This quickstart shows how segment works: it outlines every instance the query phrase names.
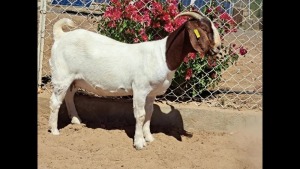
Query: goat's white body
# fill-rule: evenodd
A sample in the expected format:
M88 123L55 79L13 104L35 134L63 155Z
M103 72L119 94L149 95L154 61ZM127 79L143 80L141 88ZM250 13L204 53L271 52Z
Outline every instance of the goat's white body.
M132 84L135 83L140 87L144 86L151 87L150 95L154 96L163 94L170 85L174 72L169 70L166 64L165 56L166 44L166 38L156 41L134 44L130 44L122 43L99 34L87 31L82 29L78 29L70 32L66 32L59 40L55 41L52 49L53 53L50 62L50 64L53 70L52 75L52 79L53 85L63 86L71 80L65 77L67 76L73 79L78 79L75 83L75 85L100 95L107 96L118 96L133 95Z

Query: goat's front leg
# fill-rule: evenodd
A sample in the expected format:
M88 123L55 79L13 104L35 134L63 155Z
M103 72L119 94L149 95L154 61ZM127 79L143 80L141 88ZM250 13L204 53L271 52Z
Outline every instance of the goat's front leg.
M150 130L150 123L153 111L153 104L155 100L155 96L148 96L146 99L146 103L145 107L146 115L144 124L143 129L143 133L146 141L148 142L152 142L154 139L154 138L151 133Z
M145 108L146 94L142 94L144 93L141 91L135 91L134 93L133 100L134 116L136 120L135 132L134 139L134 144L135 148L139 150L146 146L146 142L144 138L143 131L143 127L145 120Z

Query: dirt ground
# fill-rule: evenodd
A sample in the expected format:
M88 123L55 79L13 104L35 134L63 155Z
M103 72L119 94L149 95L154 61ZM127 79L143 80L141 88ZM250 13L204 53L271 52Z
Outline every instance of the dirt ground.
M59 111L59 117L58 126L60 130L60 136L55 136L51 135L48 130L48 118L50 113L49 104L49 94L38 94L38 168L43 169L55 169L70 168L75 169L126 168L130 169L135 168L154 168L163 169L168 168L172 169L177 168L188 169L186 168L213 169L219 168L226 169L262 169L262 134L261 127L254 125L235 132L210 131L200 130L192 131L193 136L189 137L182 135L176 137L172 133L177 132L172 128L167 128L161 130L155 126L151 126L151 130L155 138L154 142L150 143L142 150L136 150L133 146L134 122L117 122L109 120L100 122L95 122L96 117L91 114L84 116L79 109L78 113L82 118L85 125L71 125L67 115L64 103ZM87 109L93 110L94 107L87 105ZM75 104L82 101L84 100L75 99ZM224 109L214 108L220 111L224 111ZM88 115L90 120L86 120Z

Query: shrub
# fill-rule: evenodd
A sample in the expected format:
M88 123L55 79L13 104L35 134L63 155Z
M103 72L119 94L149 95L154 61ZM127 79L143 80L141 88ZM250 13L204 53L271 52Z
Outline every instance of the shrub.
M167 0L166 2L162 2L155 0L142 0L134 2L130 0L111 0L109 6L106 7L103 17L99 20L98 31L102 34L106 35L114 39L122 42L131 43L136 43L141 42L161 39L176 29L187 20L186 17L181 17L175 20L173 19L179 12L176 0Z
M129 43L136 43L161 39L165 37L187 21L187 17L180 17L175 20L173 19L176 15L184 10L187 11L195 10L192 6L184 9L181 3L178 3L178 0L168 0L164 1L154 0L142 0L134 2L130 0L111 0L109 5L104 8L104 13L99 21L98 28L99 33L107 36L119 41ZM221 79L221 72L226 69L238 59L240 55L245 55L247 51L243 46L238 47L234 44L227 46L222 45L222 60L218 57L203 56L198 53L191 53L184 59L184 63L179 67L175 74L174 81L169 88L176 96L187 95L193 97L200 95L202 91L208 87L213 87L219 83ZM219 31L222 39L224 35L237 31L234 20L224 11L222 7L213 2L210 7L206 5L203 9L204 13L212 20Z

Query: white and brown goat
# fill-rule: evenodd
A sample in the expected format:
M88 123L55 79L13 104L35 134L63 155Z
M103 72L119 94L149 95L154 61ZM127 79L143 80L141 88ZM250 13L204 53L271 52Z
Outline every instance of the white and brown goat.
M104 96L120 96L133 95L133 100L134 116L136 120L134 140L134 145L136 149L141 149L154 139L150 131L150 123L153 110L153 103L156 96L164 94L170 85L175 72L182 62L185 56L190 52L199 52L205 54L214 55L219 52L219 48L221 44L219 33L211 21L201 13L195 12L185 12L175 16L191 16L191 19L186 22L168 36L160 40L131 44L123 43L99 34L82 29L78 29L64 33L61 27L65 25L75 27L74 22L69 19L64 18L58 21L54 24L53 31L55 41L52 48L52 55L50 61L52 76L53 92L50 101L51 114L49 120L50 129L53 135L60 135L57 127L59 107L64 99L72 123L80 124L81 122L75 107L73 99L74 95L78 88L82 88L93 93Z

